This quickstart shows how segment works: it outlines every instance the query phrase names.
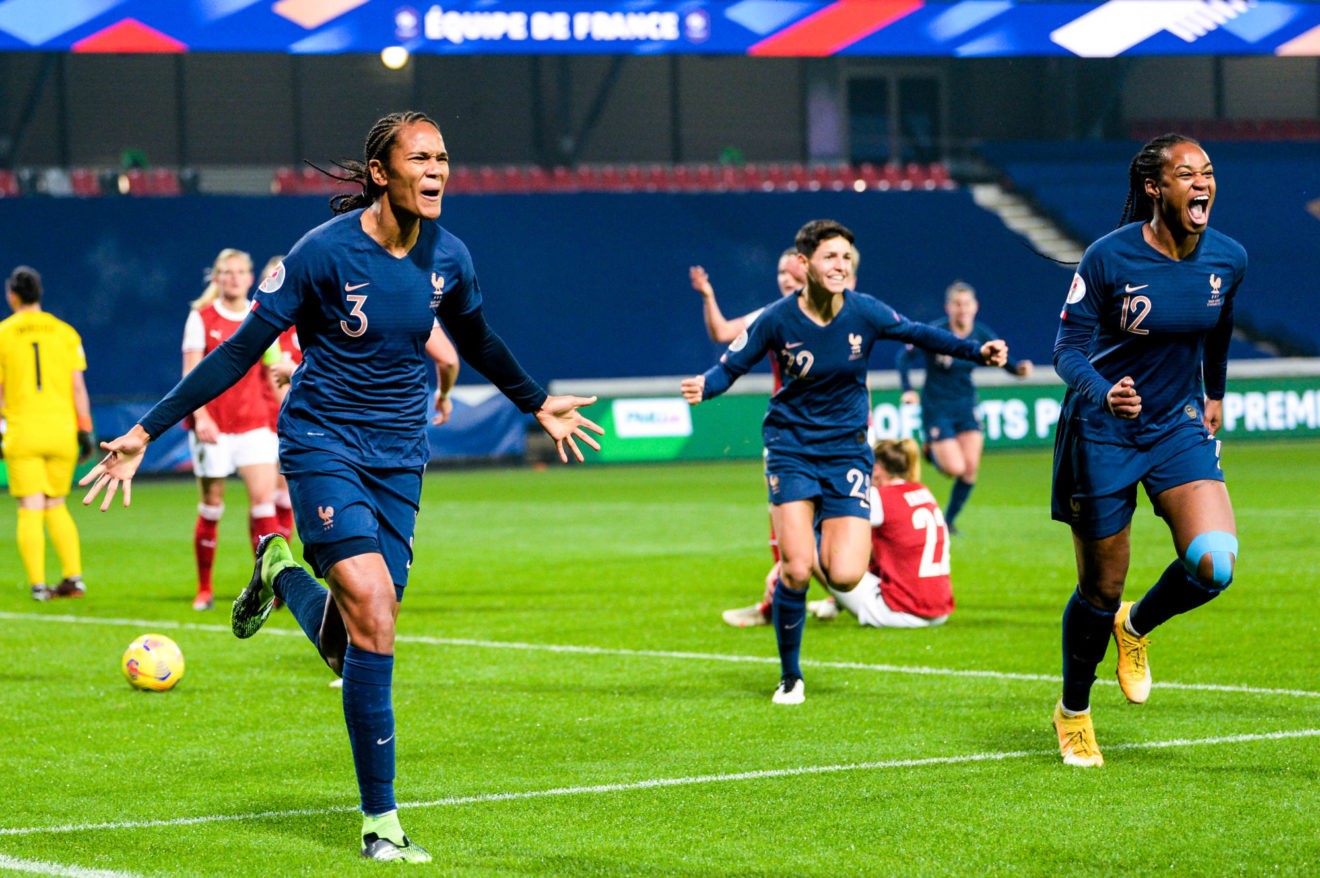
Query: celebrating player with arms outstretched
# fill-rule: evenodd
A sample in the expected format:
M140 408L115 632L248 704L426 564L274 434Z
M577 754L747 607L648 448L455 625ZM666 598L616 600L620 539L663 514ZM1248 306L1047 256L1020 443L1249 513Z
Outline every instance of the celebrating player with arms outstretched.
M1210 601L1231 583L1238 549L1234 516L1219 460L1219 442L1213 437L1221 422L1234 298L1248 263L1241 244L1207 226L1216 188L1213 167L1201 145L1187 137L1169 133L1146 143L1130 163L1128 195L1120 227L1091 245L1082 258L1065 303L1055 347L1055 367L1068 385L1056 434L1052 515L1072 527L1079 582L1062 615L1063 693L1053 717L1064 763L1081 766L1103 765L1090 714L1089 692L1111 636L1117 641L1119 683L1129 702L1144 703L1151 687L1145 635L1170 618ZM1139 602L1121 602L1130 556L1130 527L1139 482L1170 529L1177 556Z
M305 558L329 586L328 591L294 561L286 541L276 534L263 537L251 582L234 603L231 625L239 637L251 636L264 624L276 596L283 600L329 666L343 677L343 709L358 780L363 816L361 853L370 859L427 862L431 856L405 836L397 815L394 788L396 738L392 699L396 615L408 580L415 520L428 450L425 431L430 401L422 391L430 361L424 350L437 316L449 331L461 355L524 411L533 414L567 461L568 450L581 459L577 441L599 448L589 432L604 432L577 411L595 398L549 395L525 372L483 318L481 291L468 249L437 222L451 165L438 125L422 113L410 112L383 116L368 133L362 162L343 163L362 192L331 199L337 217L306 234L272 276L262 282L253 311L233 338L207 357L128 433L101 446L110 454L82 480L95 483L84 503L105 489L104 510L122 482L127 506L131 481L148 441L238 379L288 326L296 324L305 362L294 372L279 422L281 461L288 480Z
M799 659L807 590L817 558L816 520L820 521L819 566L829 586L840 592L852 591L866 572L871 553L869 491L874 456L866 438L870 408L866 382L868 354L877 340L891 338L1000 366L1008 351L999 339L980 345L903 317L881 301L850 289L853 233L837 222L817 219L800 228L794 243L806 271L806 288L767 307L710 371L682 381L682 395L692 405L721 394L770 351L781 360L784 386L772 396L763 424L769 497L781 554L780 580L775 587L773 614L783 676L772 698L776 704L798 704L805 699Z

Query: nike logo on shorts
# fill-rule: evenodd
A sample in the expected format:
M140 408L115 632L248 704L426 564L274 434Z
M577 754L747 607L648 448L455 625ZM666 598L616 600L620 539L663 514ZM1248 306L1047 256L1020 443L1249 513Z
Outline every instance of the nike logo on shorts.
M350 284L346 283L344 287L345 292L351 292L366 286L369 285L369 282L365 282L361 283L355 284Z

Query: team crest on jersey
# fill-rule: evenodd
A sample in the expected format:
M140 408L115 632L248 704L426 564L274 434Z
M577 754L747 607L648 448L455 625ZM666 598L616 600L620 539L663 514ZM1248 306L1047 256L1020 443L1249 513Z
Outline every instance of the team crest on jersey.
M862 351L862 343L863 339L860 334L851 333L847 336L850 348L849 360L854 360L859 359L863 356Z
M272 293L281 288L286 277L286 271L282 261L281 261L272 272L263 279L259 287L260 292Z
M937 354L934 358L935 363L939 369L947 370L952 368L954 359L952 355L942 354Z
M1212 272L1209 277L1209 283L1211 291L1210 297L1207 303L1207 307L1214 307L1221 306L1223 302L1221 291L1222 279Z
M1066 298L1067 304L1075 304L1083 300L1087 291L1086 285L1079 273L1075 273Z
M438 308L443 298L445 283L445 277L432 271L431 278L433 289L430 306L433 311Z
M1195 406L1189 404L1185 406L1184 412L1189 418L1194 420L1198 418L1199 414Z

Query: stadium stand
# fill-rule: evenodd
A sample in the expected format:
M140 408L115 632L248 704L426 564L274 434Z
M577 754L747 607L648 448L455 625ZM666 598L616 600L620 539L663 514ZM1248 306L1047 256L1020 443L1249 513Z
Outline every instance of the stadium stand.
M845 163L769 163L738 165L709 163L669 164L585 164L570 168L565 166L507 165L453 166L448 189L451 194L606 192L681 192L810 191L950 189L958 187L944 163L876 166L867 162L856 166ZM286 195L331 194L339 190L339 184L312 169L280 168L275 171L271 192Z
M1170 131L1179 132L1203 141L1259 141L1276 142L1320 141L1320 119L1303 118L1299 119L1212 119L1190 120L1156 119L1135 121L1129 127L1130 138L1143 142Z
M1255 344L1255 348L1236 343L1232 356L1259 356L1277 353L1312 357L1320 352L1320 322L1298 316L1312 313L1314 294L1314 261L1309 255L1320 251L1320 207L1312 208L1320 144L1303 142L1218 141L1201 139L1215 165L1218 186L1212 225L1240 241L1248 251L1250 264L1234 315L1240 331ZM1036 205L1085 244L1111 231L1119 220L1126 191L1127 167L1143 141L1029 142L984 144L979 151L1020 191L1028 194Z

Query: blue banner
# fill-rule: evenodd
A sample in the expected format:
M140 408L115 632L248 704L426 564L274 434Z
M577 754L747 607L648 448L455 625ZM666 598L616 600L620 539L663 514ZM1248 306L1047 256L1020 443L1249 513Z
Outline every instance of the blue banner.
M1023 0L637 0L626 2L527 2L520 0L469 0L434 2L371 0L1 0L0 5L0 51L25 50L118 53L191 52L273 52L299 54L374 53L392 45L427 54L689 54L818 57L839 55L984 57L1045 56L1113 57L1123 55L1320 55L1320 5L1268 0L1117 0L1102 2L1027 2Z

